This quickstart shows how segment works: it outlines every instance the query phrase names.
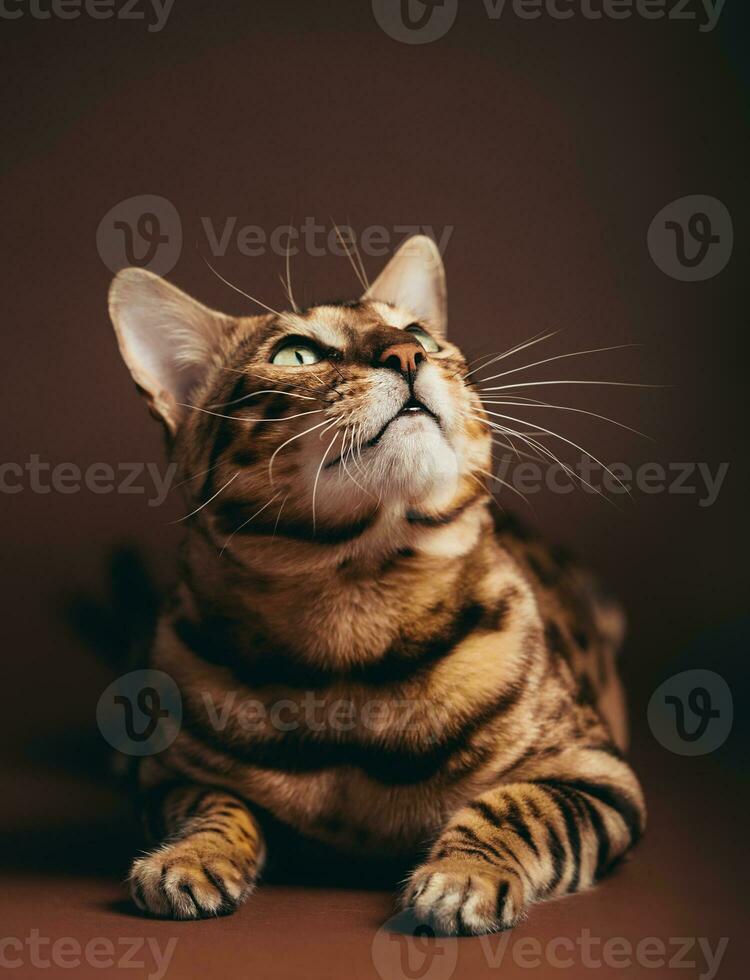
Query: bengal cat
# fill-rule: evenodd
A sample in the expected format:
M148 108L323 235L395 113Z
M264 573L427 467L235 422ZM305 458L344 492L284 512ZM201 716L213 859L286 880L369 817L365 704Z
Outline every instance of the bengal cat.
M160 836L157 848L134 862L129 878L137 907L156 916L189 919L230 913L254 890L266 856L262 814L342 853L382 858L421 852L426 859L412 871L401 900L421 921L444 934L479 934L515 926L532 903L589 888L640 838L646 818L641 788L623 756L627 728L615 658L623 627L618 609L603 599L589 576L494 512L486 482L491 470L492 427L461 351L446 339L446 279L437 247L419 236L402 247L360 300L237 318L214 312L145 270L124 269L111 285L110 310L123 357L154 414L164 421L188 500L181 580L161 617L149 662L175 679L183 700L183 726L170 748L140 761L139 779L145 812Z

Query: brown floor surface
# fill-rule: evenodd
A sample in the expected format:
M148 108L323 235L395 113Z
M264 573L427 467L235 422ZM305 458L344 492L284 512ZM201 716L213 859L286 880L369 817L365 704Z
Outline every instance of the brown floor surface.
M9 776L17 790L3 816L2 855L6 884L0 893L0 919L5 944L0 951L9 976L98 978L132 976L160 979L237 978L328 980L433 980L529 977L664 977L738 980L746 975L745 840L747 786L737 773L710 760L658 756L659 772L652 754L640 764L650 806L650 831L632 859L593 892L537 907L515 932L485 939L433 940L405 938L397 925L380 931L393 914L392 892L362 878L349 884L264 885L234 917L195 923L162 922L141 918L129 905L121 881L134 840L121 800L83 780L42 769L18 768ZM30 800L43 801L32 824L27 820ZM39 965L49 960L53 943L59 942L51 968ZM33 929L44 944L34 952Z

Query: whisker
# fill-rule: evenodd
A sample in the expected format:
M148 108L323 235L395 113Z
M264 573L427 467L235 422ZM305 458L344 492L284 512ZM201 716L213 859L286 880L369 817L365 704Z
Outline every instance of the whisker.
M307 434L328 424L328 420L327 419L293 436L278 447L271 456L269 461L268 472L269 482L273 484L272 469L275 458L285 446Z
M346 450L346 438L350 431L349 427L346 428L342 442L342 447L341 464L344 471L348 477L363 493L376 499L371 493L361 486L351 473L347 465L347 455L352 453L354 445L354 429L352 425L351 433L350 446Z
M331 218L333 224L337 235L342 246L345 250L348 259L361 285L366 293L369 288L367 281L358 268L350 251L349 247L344 238L336 222Z
M210 262L204 257L204 261L209 268L214 274L218 278L229 287L258 305L276 316L281 316L280 313L244 291L223 277L218 271L214 269Z
M370 289L370 283L363 262L355 235L353 235L352 242L353 251L357 259L364 283L366 287L366 291ZM351 226L351 222L347 216L350 228Z
M225 403L217 403L209 406L211 409L231 406L261 395L272 394L279 394L306 400L312 400L316 401L320 400L312 396L301 395L293 392L285 391L281 389L265 389L267 390L256 391Z
M298 314L299 308L294 297L291 280L291 266L290 262L291 242L292 221L290 218L289 232L286 245L286 279L285 290L294 312Z
M610 423L644 438L654 441L652 437L638 430L618 421L598 413L573 407L556 405L538 401L525 399L521 401L496 400L488 399L481 399L483 405L486 404L515 407L546 408L571 412L588 415Z
M525 494L524 494L515 487L488 471L479 468L478 471L493 480L499 483L516 494L526 503L531 506L530 502Z
M316 499L319 479L327 456L336 441L341 433L337 431L330 442L321 459L316 475L313 488L312 501L313 534L315 533L317 525L316 518Z
M573 441L553 431L531 422L502 414L488 411L488 414L524 425L529 425L572 446L590 458L614 479L618 482L625 492L630 493L628 489L622 482L604 463L591 453Z
M273 423L287 421L312 414L318 414L326 411L326 409L315 410L299 413L289 416L284 416L276 418L240 417L218 413L196 406L183 403L177 403L182 407L190 408L196 411L216 417L235 421L250 422L262 422Z
M237 527L235 530L225 542L219 553L220 557L223 556L224 552L229 545L236 534L238 533L261 513L282 494L279 490L276 495L273 497L254 514L248 519Z
M279 523L284 506L290 494L291 493L287 493L282 501L274 526L274 532L273 530L272 540L275 539Z
M207 500L193 511L178 520L169 522L171 524L176 524L191 518L219 496L230 484L234 482L240 474L241 470L238 470L222 487Z
M480 389L482 391L501 391L524 387L551 385L564 385L571 384L615 386L641 388L663 388L665 385L653 384L631 383L612 381L572 379L574 380L560 380L516 383L508 385L496 386L492 386Z
M549 339L559 333L559 329L545 334L543 332L535 335L527 341L521 343L498 355L492 357L485 363L481 365L464 375L464 380L473 374L491 364L506 358L531 346Z
M499 374L482 379L482 383L493 380L515 373L563 359L597 353L619 350L641 346L637 344L623 344L593 349L585 350L556 355L545 359L499 373Z

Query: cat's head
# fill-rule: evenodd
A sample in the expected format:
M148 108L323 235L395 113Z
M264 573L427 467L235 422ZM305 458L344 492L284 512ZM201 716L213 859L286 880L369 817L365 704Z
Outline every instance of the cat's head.
M421 235L405 243L361 299L262 316L232 317L210 310L152 273L128 268L116 276L110 292L110 310L122 355L150 406L169 431L192 509L210 522L218 546L265 534L344 539L351 530L387 518L392 522L440 521L478 496L490 463L491 439L461 351L447 340L445 271L436 245Z

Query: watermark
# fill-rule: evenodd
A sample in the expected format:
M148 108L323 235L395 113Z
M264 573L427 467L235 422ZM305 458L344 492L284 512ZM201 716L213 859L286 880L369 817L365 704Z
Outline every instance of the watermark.
M100 221L96 235L97 250L104 264L113 272L129 266L142 266L159 275L166 275L175 267L181 255L183 239L181 218L175 206L167 198L153 194L143 194L126 199L115 204Z
M210 691L200 692L201 712L205 724L219 734L229 727L246 735L287 734L300 731L309 734L339 736L357 730L375 735L411 732L420 732L423 744L429 744L438 740L449 718L449 710L444 704L424 699L375 698L360 702L345 698L325 699L311 690L303 692L298 699L284 698L268 701L248 697L237 691L228 691L218 698ZM170 746L178 736L182 724L183 710L181 694L173 678L161 670L145 669L130 672L116 679L104 691L98 701L96 712L97 724L106 742L124 754L138 756L158 754Z
M85 491L98 495L115 494L147 495L148 507L157 507L163 504L172 488L177 471L177 463L171 463L163 469L158 464L151 462L117 463L95 462L84 466L71 462L53 462L42 460L39 454L31 454L25 462L0 462L0 494L11 495L27 492L43 495L55 494L72 495Z
M647 718L652 732L661 745L673 753L684 756L697 756L709 754L722 746L730 735L733 723L733 700L730 688L725 679L714 671L703 669L693 669L676 674L661 684L652 695L647 708Z
M701 282L717 276L728 264L733 253L734 235L732 218L726 206L716 198L705 195L691 195L674 201L659 211L650 225L647 236L647 245L653 261L662 272L674 279L685 282Z
M105 689L97 704L96 717L99 730L107 742L118 751L130 756L145 756L161 753L173 743L180 731L182 719L182 699L176 683L168 674L154 669L135 670L118 678Z
M555 462L520 461L511 453L506 453L500 460L495 472L497 480L509 488L527 497L543 491L555 494L568 494L578 489L586 493L606 496L630 494L635 490L646 495L690 495L696 498L699 507L706 508L715 505L730 468L730 462L722 462L713 466L704 462L647 462L634 466L618 461L603 466L587 455L569 463Z
M606 20L623 21L636 17L647 21L696 22L701 33L711 32L715 29L727 0L480 0L490 21L513 17L525 21L534 21L544 17L558 21L584 20L595 21ZM432 43L446 36L455 23L458 12L458 0L372 0L373 13L378 26L394 40L411 45Z
M225 731L231 717L233 725L247 734L261 733L269 729L283 734L303 730L310 733L339 735L357 730L378 734L410 731L433 732L435 739L450 717L444 704L423 699L374 698L361 703L341 697L330 701L316 695L314 691L307 691L298 699L280 699L270 703L252 698L242 697L234 690L225 694L218 703L208 691L201 694L207 720L216 731Z
M611 970L631 970L635 967L647 970L693 970L699 980L715 980L729 944L728 936L714 941L707 937L668 937L648 936L636 941L623 937L596 937L585 927L575 936L558 936L545 941L529 936L518 938L514 932L480 936L477 941L488 968L503 976L502 968L512 964L521 969L538 970L544 966L565 971L569 970L578 978L581 970L596 970L606 967ZM407 912L386 921L373 939L371 950L373 964L381 980L451 980L459 965L461 940L451 937L435 936L432 928L412 922ZM473 955L476 947L472 942Z
M138 976L150 980L163 980L170 966L178 941L175 936L163 943L153 937L122 937L115 939L107 937L95 937L85 942L70 936L57 937L43 936L39 929L31 929L25 937L9 936L0 937L0 969L12 971L31 968L47 970L53 967L60 971L71 971L84 967L106 970L117 968L139 970Z
M53 19L68 21L75 20L83 16L95 20L135 21L145 23L148 33L157 33L162 31L168 20L176 0L0 0L0 18L10 20L28 17L35 20L46 21Z
M454 225L435 226L428 224L369 225L358 230L349 224L337 227L309 215L297 223L284 223L269 228L244 220L238 214L218 217L202 216L198 218L194 236L202 253L218 259L233 254L251 258L272 254L282 259L293 258L301 254L316 258L327 256L345 257L358 251L362 256L381 259L388 256L413 236L422 234L434 239L441 255L445 254L454 231ZM127 266L140 266L164 276L175 267L181 255L183 240L183 222L175 205L164 197L152 193L128 198L114 205L100 221L96 236L97 249L104 264L114 273Z

